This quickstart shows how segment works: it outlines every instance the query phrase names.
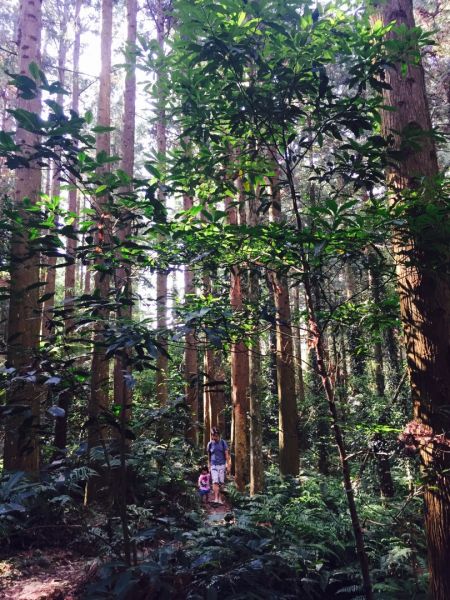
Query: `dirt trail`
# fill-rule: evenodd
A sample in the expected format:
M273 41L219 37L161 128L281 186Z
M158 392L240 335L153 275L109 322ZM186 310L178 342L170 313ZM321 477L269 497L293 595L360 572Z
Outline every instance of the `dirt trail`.
M225 498L224 504L207 503L206 510L205 521L207 525L216 525L225 523L225 516L232 513L232 507L230 503L226 497Z
M76 591L87 576L93 561L85 557L81 557L69 551L61 549L53 549L46 551L28 551L19 553L13 558L6 560L0 560L0 600L73 600L77 598Z
M0 600L78 600L77 591L81 589L84 582L92 577L98 566L94 559L81 556L71 551L59 548L52 549L23 551L11 558L0 560ZM205 524L209 526L223 525L228 521L233 521L232 507L226 496L224 504L207 503L205 507Z

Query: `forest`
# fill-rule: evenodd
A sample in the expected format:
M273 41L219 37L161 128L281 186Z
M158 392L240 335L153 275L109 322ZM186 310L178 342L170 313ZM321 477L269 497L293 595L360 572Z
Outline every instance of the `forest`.
M0 14L0 598L7 600L232 600L450 600L450 59L449 0L380 0L2 0Z

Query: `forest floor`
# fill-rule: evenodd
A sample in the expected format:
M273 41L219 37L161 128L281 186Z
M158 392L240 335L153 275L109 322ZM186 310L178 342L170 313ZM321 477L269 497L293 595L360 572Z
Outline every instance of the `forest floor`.
M77 591L85 580L89 578L91 573L96 570L96 561L92 559L61 548L53 548L46 550L30 550L17 553L14 557L0 561L0 600L75 600Z
M85 583L94 576L99 565L98 560L61 548L51 548L49 549L36 549L19 552L13 557L5 559L0 559L0 600L75 600L80 598L79 594ZM224 504L206 503L204 517L206 525L217 526L233 520L231 503L225 498Z

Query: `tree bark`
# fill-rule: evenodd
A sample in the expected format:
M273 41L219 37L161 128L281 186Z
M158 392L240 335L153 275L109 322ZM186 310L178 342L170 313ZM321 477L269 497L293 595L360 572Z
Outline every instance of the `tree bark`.
M130 179L129 183L120 190L121 195L125 196L131 193L133 188L132 182L134 171L135 145L136 84L136 48L137 26L137 0L127 0L127 37L126 52L127 68L125 81L122 139L122 158L121 167ZM130 350L122 348L120 355L115 358L114 371L114 404L120 407L120 428L123 434L131 416L132 389L130 384L131 372ZM130 261L122 261L115 271L115 286L118 293L119 308L117 314L118 319L125 323L130 324L132 319L132 291L131 268ZM121 219L118 225L117 237L122 245L131 234L131 216L126 209L122 209Z
M391 89L383 91L384 103L397 110L381 112L384 136L392 136L395 150L402 146L402 153L397 156L397 164L388 170L388 184L393 203L407 202L409 192L418 192L416 200L405 207L408 227L394 231L394 245L401 313L406 345L407 361L411 384L415 420L412 430L425 469L426 483L424 498L430 577L430 594L433 600L444 600L450 597L450 578L448 572L450 561L450 435L450 412L448 408L450 393L450 277L444 266L448 264L448 212L440 199L436 181L438 170L437 156L433 139L429 134L432 128L426 93L422 65L408 65L406 75L402 76L400 66L386 70L385 78ZM415 27L412 0L389 0L378 8L383 23L387 24L393 21L410 29ZM417 218L424 214L430 205L442 211L443 219L432 220L426 228L417 226ZM412 134L418 144L409 144L406 133ZM394 28L389 37L399 35Z
M34 286L39 280L39 257L30 245L27 228L29 216L23 206L23 198L29 198L32 204L36 204L41 184L41 171L38 164L30 164L29 168L19 168L16 174L15 193L14 197L15 207L23 220L24 226L22 231L13 233L11 244L10 287L10 299L8 321L8 338L7 361L10 366L16 369L18 376L24 375L36 367L41 318L38 302L39 288ZM17 410L22 406L22 410L8 420L5 433L4 466L5 470L22 470L35 476L39 473L39 435L40 390L33 381L22 382L14 381L8 390L7 403ZM18 41L20 73L30 77L29 66L32 62L40 64L41 19L41 0L23 0L20 5ZM16 137L16 144L22 146L22 153L26 158L35 144L39 143L38 136L18 127ZM17 99L17 108L30 111L39 115L41 110L41 99L39 94L31 100Z

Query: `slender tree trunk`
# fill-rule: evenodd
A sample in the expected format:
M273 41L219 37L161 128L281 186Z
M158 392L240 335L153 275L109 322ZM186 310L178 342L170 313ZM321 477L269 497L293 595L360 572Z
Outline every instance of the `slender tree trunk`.
M231 344L231 395L233 410L234 440L235 470L235 481L238 491L244 491L250 479L248 414L249 408L249 361L248 350L243 340L239 340ZM239 312L243 310L242 270L238 265L232 265L231 272L230 303L233 311ZM228 199L226 206L230 225L238 225L238 220L237 210Z
M83 293L87 295L90 294L91 290L91 272L89 268L89 266L86 266L84 274L84 279L80 282L83 290ZM88 202L86 196L84 196L83 201L83 208L86 209L87 207Z
M39 280L39 257L29 244L27 225L30 219L23 207L23 199L28 197L33 204L37 201L41 183L41 172L38 164L31 164L29 168L18 169L16 173L15 194L15 207L23 220L24 226L23 231L13 233L11 244L10 289L11 296L9 308L7 362L17 370L17 375L23 375L36 366L41 318L38 302L39 294L39 287L33 287ZM8 420L5 433L4 466L5 470L22 470L36 476L39 471L39 428L40 390L34 383L15 380L8 391L7 400L9 405L22 405L24 410ZM28 67L32 61L40 65L41 16L41 0L24 0L20 3L18 44L20 73L30 76ZM18 127L16 137L16 144L22 146L22 152L26 157L30 152L30 148L39 141L37 136ZM40 114L41 106L40 94L31 100L17 99L17 108Z
M384 437L381 433L375 433L372 445L376 463L381 496L385 498L393 497L394 493L394 485L391 473L389 458L386 449L386 443ZM376 392L379 398L385 398L385 383L384 372L383 351L380 334L374 344L374 371ZM375 306L380 306L382 295L382 284L376 258L373 253L369 253L368 259L369 263L368 276L369 274L369 287L371 294L372 300ZM387 414L380 419L380 424L387 424Z
M385 336L385 344L389 360L389 371L394 389L398 384L402 375L402 368L400 362L399 344L396 331L393 327L389 327L386 331Z
M193 332L189 331L186 335L185 340L185 388L186 402L188 409L188 421L186 427L186 438L193 446L198 447L199 396L198 391L199 390L198 381L199 376L198 371L198 354L197 343ZM184 273L184 282L185 302L189 300L189 296L195 295L194 274L192 270L186 267ZM189 210L193 205L193 199L189 195L185 194L183 199L184 203L184 210Z
M365 368L365 362L362 351L362 333L359 324L354 324L349 330L348 345L349 349L351 374L355 377L359 377L363 376ZM346 296L348 302L356 302L357 285L354 268L350 263L346 263L345 268Z
M382 300L382 283L376 257L373 251L369 252L368 257L369 269L368 267L369 287L372 301L375 307L379 307ZM385 388L384 365L382 341L381 332L378 332L378 336L374 344L374 371L375 387L378 397L385 397Z
M56 274L57 256L46 257L47 271L47 279L45 289L45 293L51 295L44 303L42 317L42 334L44 338L50 337L53 329L52 320L52 315L54 306L56 289ZM59 24L58 65L58 79L63 88L65 84L65 72L67 49L66 31L69 18L69 0L64 0L61 17ZM59 165L54 163L51 191L52 197L59 197L61 192ZM64 95L60 92L57 96L57 103L64 109Z
M274 317L274 321L270 328L269 335L269 355L270 387L271 395L276 399L278 392L278 385L277 362L277 354L275 316ZM269 304L273 305L273 291L271 282L269 277L267 277L269 292L270 297ZM273 309L273 315L275 315L275 309Z
M106 358L104 344L103 332L109 312L107 308L102 306L96 311L96 315L99 319L95 326L91 373L91 391L88 406L89 425L88 430L88 445L89 453L93 447L105 444L106 429L101 423L102 413L109 407L109 362ZM112 0L102 0L101 62L100 84L98 110L98 122L100 126L110 127L111 60L112 20L113 15ZM96 264L101 268L104 258L100 255L110 250L110 218L108 205L109 201L108 196L101 196L96 199L95 207L97 212L98 228L96 234L96 244L100 251ZM95 291L98 295L100 303L105 303L109 300L110 286L110 274L101 270L97 270L95 276ZM96 150L110 156L110 136L109 132L97 134ZM99 477L89 479L86 489L86 502L92 501L100 484ZM98 169L98 173L100 177L109 170L109 165Z
M384 103L397 109L382 112L383 133L387 136L393 135L397 149L402 142L399 132L410 131L420 143L403 150L396 166L391 167L388 174L388 183L394 203L402 202L409 190L419 190L417 198L405 212L409 227L394 232L394 246L397 270L401 315L406 343L407 361L411 384L415 419L409 428L419 449L426 476L426 485L424 497L430 579L430 594L433 600L445 600L450 598L450 580L448 568L450 561L450 415L448 408L450 393L450 277L445 267L449 261L448 238L448 208L440 198L436 182L438 167L435 145L430 135L431 123L422 68L421 64L415 66L409 65L405 77L400 68L386 70L385 77L390 89L383 91ZM378 8L384 24L394 21L408 29L415 27L412 0L389 0ZM417 220L431 205L442 212L443 218L430 223L426 229L418 227ZM394 29L388 37L399 35Z
M292 294L292 300L293 310L295 317L295 326L293 329L293 349L295 369L296 386L298 402L299 406L304 406L305 396L305 390L303 373L301 332L300 311L300 292L299 285L295 285Z
M272 270L269 274L272 285L276 315L277 374L279 409L279 463L281 475L298 475L299 469L298 413L295 390L295 374L293 358L293 340L287 276ZM271 182L273 199L270 216L273 222L281 224L281 197L278 178L274 178Z
M66 252L72 262L65 267L64 292L65 308L67 316L65 322L65 335L67 341L71 334L73 327L73 297L75 296L76 256L77 241L75 237L68 237L66 244ZM82 0L76 0L74 18L75 33L72 62L73 66L72 110L78 114L79 108L79 65L81 41L81 34L80 15ZM65 448L67 444L67 431L68 413L73 397L72 391L68 390L61 393L58 401L59 407L64 410L64 416L55 418L54 446L60 450ZM77 204L77 190L74 188L69 190L68 201L68 211L75 215L78 215ZM76 221L73 226L76 227Z
M203 365L204 363L203 389L203 416L204 434L203 439L204 449L206 450L207 445L210 440L211 420L211 403L210 390L208 387L208 375L212 361L212 349L207 347L206 346L204 353L204 358Z
M204 417L203 421L204 429L204 437L203 442L205 450L210 439L210 431L212 426L211 413L211 388L210 383L212 379L213 365L213 349L209 346L207 338L205 341L205 346L203 360L203 413ZM203 291L205 296L211 295L212 291L211 278L209 274L205 272L203 276Z
M158 341L164 350L158 354L156 362L156 394L159 405L164 407L168 402L168 358L166 353L167 345L166 329L167 325L167 271L157 271L156 297L157 328L159 332ZM157 69L156 76L157 98L157 113L156 132L157 152L162 162L166 155L167 149L166 116L163 67ZM161 58L164 54L166 15L163 0L157 0L156 7L156 23L157 41ZM165 194L160 187L158 194L158 199L163 205L166 201Z

